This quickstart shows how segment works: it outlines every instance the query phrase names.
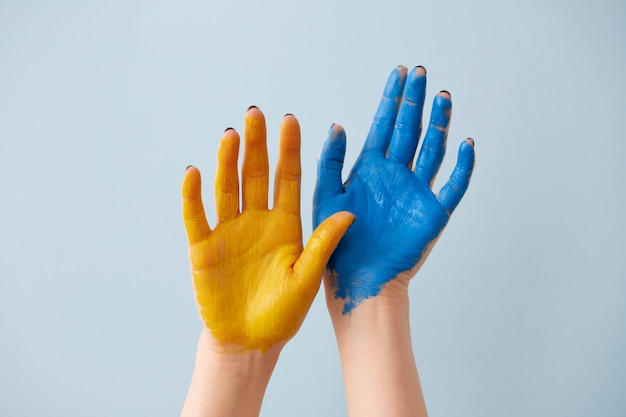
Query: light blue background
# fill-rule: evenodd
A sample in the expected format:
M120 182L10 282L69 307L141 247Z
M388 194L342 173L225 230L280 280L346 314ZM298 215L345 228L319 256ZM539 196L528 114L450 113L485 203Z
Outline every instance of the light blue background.
M431 416L626 416L626 81L626 4L622 1L326 1L295 2L139 1L90 2L66 1L1 1L0 15L0 416L170 416L179 414L189 383L201 324L193 301L180 208L180 184L185 166L195 164L204 173L206 205L211 224L215 224L211 189L217 143L225 127L242 129L245 110L253 103L265 112L269 133L270 163L275 164L278 126L284 113L293 112L300 120L303 138L303 219L306 240L309 234L316 159L331 122L341 122L348 134L347 167L352 165L368 129L388 73L398 64L426 66L429 78L428 103L441 88L451 91L454 105L448 155L437 182L437 189L453 167L459 142L469 136L476 139L477 167L470 189L424 268L411 284L412 338L427 403ZM346 416L340 367L331 326L320 294L299 334L286 346L267 391L262 416Z

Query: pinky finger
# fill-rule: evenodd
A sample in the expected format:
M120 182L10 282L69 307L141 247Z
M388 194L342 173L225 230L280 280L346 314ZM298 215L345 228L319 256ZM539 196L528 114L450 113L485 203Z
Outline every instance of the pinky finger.
M458 157L456 165L448 182L443 186L438 195L438 199L446 211L450 214L454 211L468 188L475 162L474 143L473 139L466 139L459 147Z
M201 196L201 179L199 170L193 166L189 166L186 171L183 181L182 189L183 217L189 244L193 245L206 238L212 232L207 222Z

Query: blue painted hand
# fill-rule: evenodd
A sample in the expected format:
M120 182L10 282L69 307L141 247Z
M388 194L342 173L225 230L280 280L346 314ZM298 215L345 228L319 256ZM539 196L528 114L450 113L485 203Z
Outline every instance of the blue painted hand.
M342 170L346 147L345 131L338 125L332 125L318 164L318 175L314 198L313 224L316 228L325 218L339 211L350 211L356 215L355 222L342 239L330 259L327 267L335 296L345 300L343 314L347 313L368 298L376 296L388 282L401 275L411 278L424 261L468 187L475 160L472 140L468 139L460 144L457 163L449 180L436 196L431 188L444 156L452 106L449 93L443 91L435 97L429 125L416 161L413 162L421 132L421 124L426 85L426 71L418 66L407 75L407 68L400 66L392 72L386 84L383 96L363 148L346 182L342 184Z

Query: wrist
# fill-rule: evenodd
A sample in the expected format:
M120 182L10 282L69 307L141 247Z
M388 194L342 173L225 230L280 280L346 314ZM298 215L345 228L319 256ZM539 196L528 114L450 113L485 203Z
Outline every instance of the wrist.
M194 416L258 416L267 385L284 344L275 345L263 352L258 350L244 351L235 347L229 347L221 345L214 339L209 330L205 328L199 339L194 370L190 389L181 416L189 417Z
M401 357L395 354L400 352L403 360L413 360L410 329L408 289L406 285L394 285L391 281L382 290L379 295L367 299L351 310L346 313L344 309L345 300L336 296L328 275L324 280L327 305L335 333L344 372L350 372L350 367L360 367L360 363L367 363L373 360L390 360Z
M329 277L325 277L325 288L328 307L335 333L340 356L347 398L349 415L370 416L385 415L390 417L425 416L426 410L416 365L414 360L410 333L408 283L398 283L394 286L391 280L381 291L379 295L367 299L348 312L344 314L344 300L335 296ZM394 404L392 411L387 404Z
M211 367L235 377L250 378L248 377L260 378L271 373L277 361L284 344L284 343L274 345L264 351L256 350L247 350L243 349L238 346L228 346L220 343L213 337L210 331L205 327L202 332L198 343L197 354L197 358L201 359L201 364Z
M344 298L342 291L337 289L337 282L330 272L325 271L324 278L324 285L327 307L331 318L339 320L343 317L345 321L366 321L373 325L383 325L387 322L407 318L409 313L409 299L408 286L412 276L411 271L404 272L386 282L376 294L355 302L348 296ZM357 283L361 281L358 277L352 277L351 281Z

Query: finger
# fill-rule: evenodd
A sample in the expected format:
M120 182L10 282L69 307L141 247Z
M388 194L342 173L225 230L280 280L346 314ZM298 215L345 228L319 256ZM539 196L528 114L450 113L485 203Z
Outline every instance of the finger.
M362 152L372 151L379 152L384 154L387 150L391 137L401 101L407 73L406 67L402 66L397 66L388 78L382 97L371 127L365 142Z
M474 141L471 139L466 139L460 146L456 165L449 180L442 188L439 193L438 198L442 205L449 214L453 212L461 200L469 185L475 162Z
M183 218L188 239L189 244L193 245L209 236L211 230L206 219L201 196L201 178L199 170L191 165L186 170L182 186Z
M412 163L421 133L423 108L424 104L426 87L426 72L424 67L419 66L412 70L408 77L404 90L404 94L396 120L388 153L388 159L395 162L408 166Z
M417 161L415 171L418 177L431 186L441 165L445 153L447 136L452 108L452 104L450 94L446 91L441 91L434 100L429 126L424 139Z
M239 184L237 168L239 147L240 139L238 134L234 129L230 128L225 131L219 144L217 168L214 185L215 189L216 209L218 222L224 221L233 218L238 214L239 206Z
M317 171L317 180L314 193L314 206L318 206L321 202L338 194L343 192L342 181L342 171L346 149L346 137L344 129L339 124L333 124L330 130L319 159Z
M243 204L242 211L248 208L259 209L267 209L269 178L269 167L266 140L266 128L264 115L257 107L251 106L246 114L245 123L244 140L245 144L242 171L242 184Z
M278 160L275 175L274 198L274 209L280 210L284 210L296 215L300 216L300 197L301 175L300 146L301 146L300 129L299 124L295 116L289 114L284 117L280 131Z
M355 216L351 213L346 211L342 211L334 214L322 222L314 231L308 241L300 257L293 267L295 276L304 286L312 281L319 281L330 257L339 242L349 227L354 222Z

